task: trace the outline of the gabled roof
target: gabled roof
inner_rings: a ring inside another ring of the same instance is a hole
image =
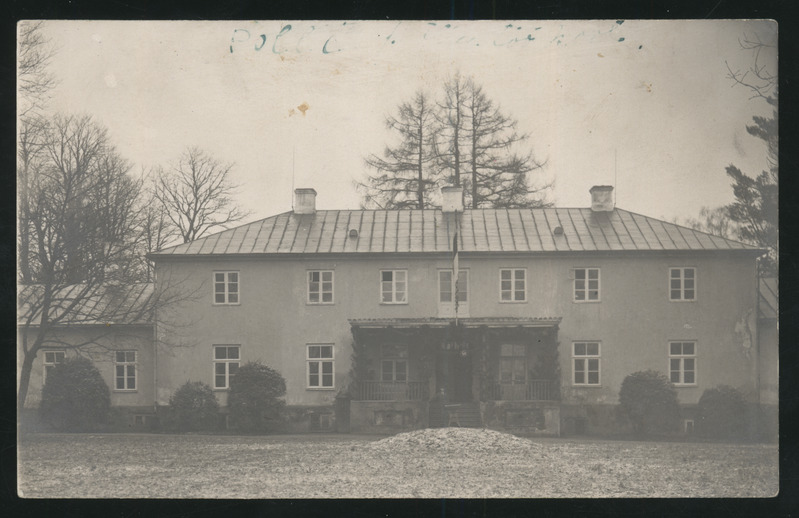
[[[419,210],[321,210],[304,215],[288,212],[240,226],[151,254],[154,258],[185,255],[288,254],[314,254],[335,253],[356,254],[379,253],[441,253],[451,251],[456,224],[455,216],[436,209]],[[753,246],[698,231],[620,209],[609,212],[594,212],[588,208],[548,208],[544,209],[487,209],[467,210],[458,216],[460,252],[518,252],[682,250],[759,250]],[[350,237],[351,230],[357,231],[357,237]]]
[[[127,285],[105,285],[88,287],[84,284],[71,285],[58,290],[52,298],[50,315],[52,320],[60,318],[56,325],[108,325],[113,324],[136,325],[153,325],[154,319],[149,303],[154,293],[154,286],[149,283]],[[44,292],[43,285],[28,285],[18,287],[17,312],[17,323],[22,326],[30,319],[31,325],[37,325],[41,312],[40,302]]]
[[[759,318],[764,319],[776,319],[778,315],[778,283],[777,278],[761,278],[759,282]]]

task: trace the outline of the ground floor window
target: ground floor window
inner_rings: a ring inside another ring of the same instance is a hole
[[[214,367],[214,389],[228,389],[230,385],[230,379],[235,374],[239,367],[240,363],[240,345],[214,345],[214,357],[213,361]]]
[[[136,390],[136,351],[115,351],[115,390],[120,391],[129,391]]]
[[[381,365],[381,381],[392,381],[403,382],[407,381],[407,360],[400,360],[390,359],[388,360],[382,360]]]
[[[326,389],[330,389],[334,388],[334,354],[333,345],[323,344],[309,344],[307,347],[307,374],[308,388]]]
[[[43,364],[44,366],[42,378],[42,384],[44,385],[46,382],[46,378],[48,374],[55,366],[64,362],[65,356],[64,351],[44,351],[44,357]]]
[[[696,343],[692,342],[669,342],[669,359],[670,381],[676,385],[692,385],[696,383]]]
[[[600,346],[599,342],[575,342],[573,345],[573,385],[600,385]]]

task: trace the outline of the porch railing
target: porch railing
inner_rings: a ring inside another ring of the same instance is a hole
[[[553,401],[559,399],[557,382],[550,380],[528,380],[530,381],[519,383],[498,383],[490,384],[487,391],[487,400],[506,401]]]
[[[418,381],[396,382],[372,381],[359,381],[358,399],[364,401],[419,401],[427,398],[427,383]]]

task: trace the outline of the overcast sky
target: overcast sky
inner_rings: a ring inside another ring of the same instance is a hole
[[[744,130],[754,114],[769,115],[770,107],[727,79],[727,67],[744,70],[752,64],[752,53],[740,49],[739,40],[748,36],[776,45],[776,25],[765,21],[608,21],[354,22],[304,21],[230,22],[121,22],[49,21],[45,32],[57,49],[51,67],[60,82],[48,106],[51,111],[91,114],[107,128],[120,153],[139,168],[174,162],[188,145],[196,145],[224,161],[235,162],[234,180],[241,185],[239,201],[255,220],[291,209],[292,170],[294,187],[315,187],[319,209],[358,208],[360,200],[352,184],[366,175],[363,157],[380,152],[391,137],[384,125],[385,116],[420,88],[437,95],[444,80],[456,71],[471,77],[531,136],[530,145],[538,160],[547,160],[543,174],[556,182],[550,198],[560,207],[588,207],[588,190],[593,184],[615,184],[619,208],[666,219],[696,216],[702,206],[718,206],[733,200],[725,168],[731,162],[753,175],[765,168],[765,145]],[[761,63],[776,71],[776,51],[761,56]]]

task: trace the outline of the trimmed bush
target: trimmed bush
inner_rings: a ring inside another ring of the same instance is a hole
[[[214,392],[206,383],[189,381],[176,390],[170,399],[170,418],[166,428],[181,432],[194,431],[212,431],[218,429],[220,419],[219,406]]]
[[[621,412],[630,420],[636,433],[640,435],[648,435],[654,433],[664,433],[678,430],[680,421],[680,409],[676,391],[669,379],[662,373],[651,370],[635,372],[624,379],[620,390],[619,397]]]
[[[698,403],[698,421],[696,425],[698,434],[705,437],[717,439],[726,439],[741,438],[745,436],[746,432],[745,420],[746,416],[746,401],[742,393],[733,387],[725,385],[721,385],[704,391]]]
[[[269,422],[280,418],[285,402],[277,398],[286,394],[286,385],[285,380],[279,372],[258,362],[248,362],[239,368],[231,379],[228,400],[228,406],[232,423],[238,431],[248,433],[269,431]]]
[[[57,365],[48,372],[40,406],[40,414],[43,422],[54,430],[72,432],[97,430],[107,424],[110,406],[110,391],[99,371],[89,359],[81,357],[66,358],[63,363]]]

